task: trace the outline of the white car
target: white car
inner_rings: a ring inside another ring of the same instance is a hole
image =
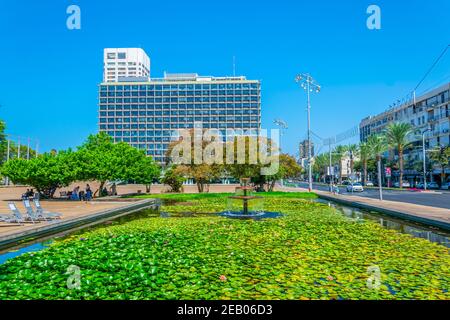
[[[372,181],[368,181],[364,184],[367,186],[373,187],[374,185]]]
[[[362,192],[364,191],[363,187],[361,183],[355,183],[347,185],[346,190],[347,188],[347,192]]]
[[[402,187],[406,188],[410,188],[410,183],[407,181],[403,181],[402,186]],[[400,185],[399,182],[395,182],[394,184],[394,188],[395,187],[399,188]]]

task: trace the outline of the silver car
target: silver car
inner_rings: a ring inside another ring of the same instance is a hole
[[[346,190],[347,188],[347,192],[362,192],[364,191],[363,187],[361,183],[355,183],[347,185]]]

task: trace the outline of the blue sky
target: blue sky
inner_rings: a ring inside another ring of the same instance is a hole
[[[44,0],[40,1],[1,1],[0,6],[0,117],[7,121],[8,132],[15,135],[28,136],[40,139],[41,151],[78,146],[88,134],[97,132],[97,85],[102,79],[102,51],[104,47],[143,47],[152,59],[152,77],[161,77],[164,72],[194,72],[204,75],[226,76],[232,74],[232,56],[236,56],[236,74],[262,80],[262,127],[271,128],[276,117],[288,121],[289,128],[283,138],[284,149],[296,154],[298,141],[306,136],[306,95],[293,80],[298,72],[310,72],[322,86],[322,93],[312,96],[312,130],[323,138],[337,134],[358,124],[362,117],[382,111],[391,103],[411,91],[438,55],[450,41],[450,0],[424,0],[285,1],[170,1],[134,0],[122,1],[84,0],[58,1]],[[420,91],[450,80],[450,51],[418,90]],[[71,3],[81,7],[81,30],[67,30],[66,25],[66,9]],[[366,26],[366,9],[371,3],[381,7],[381,30],[369,30]]]

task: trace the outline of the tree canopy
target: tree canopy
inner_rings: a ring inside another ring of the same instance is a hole
[[[69,151],[62,151],[57,154],[44,153],[35,158],[28,160],[15,158],[8,161],[1,167],[1,173],[5,176],[9,177],[13,183],[18,184],[30,185],[35,188],[38,192],[47,197],[53,197],[54,193],[57,189],[68,185],[77,179],[78,175],[78,169],[76,165],[77,160],[76,153]]]
[[[75,151],[62,151],[45,153],[29,160],[21,159],[12,159],[4,164],[1,170],[2,174],[9,177],[13,182],[33,186],[40,192],[47,196],[52,197],[56,189],[68,185],[72,182],[79,180],[89,181],[95,180],[100,182],[99,192],[107,181],[122,180],[145,184],[151,184],[154,179],[159,177],[160,169],[152,158],[146,156],[144,152],[124,143],[113,143],[112,139],[105,133],[100,133],[88,137],[85,143]]]

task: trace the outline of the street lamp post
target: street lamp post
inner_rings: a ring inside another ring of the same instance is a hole
[[[281,154],[282,146],[282,137],[284,133],[284,129],[285,131],[288,127],[287,122],[281,119],[276,119],[272,122],[278,126],[280,127],[280,139],[279,146],[280,152]]]
[[[284,133],[284,129],[285,131],[288,127],[287,122],[281,119],[275,119],[273,123],[280,127],[280,133],[279,150],[279,154],[281,154],[282,150],[282,137]],[[283,180],[281,177],[280,182],[280,183],[283,188],[284,184]]]
[[[308,179],[309,184],[308,188],[310,193],[312,190],[312,165],[311,160],[312,156],[311,147],[311,140],[310,117],[310,94],[314,89],[318,93],[321,88],[319,84],[313,79],[309,73],[304,73],[302,74],[298,74],[295,79],[296,82],[301,84],[301,86],[307,93],[307,130],[308,152]]]
[[[432,130],[430,129],[432,128],[428,128],[422,132],[423,151],[423,170],[424,188],[425,192],[427,189],[426,172],[426,158],[425,141],[425,133]]]

